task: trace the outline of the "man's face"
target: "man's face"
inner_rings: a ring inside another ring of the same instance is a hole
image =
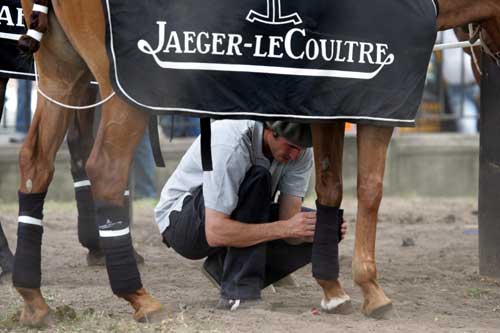
[[[279,136],[271,135],[269,142],[268,142],[270,150],[274,160],[278,161],[280,163],[288,163],[289,161],[293,161],[297,160],[300,155],[302,148],[290,142],[284,138]]]

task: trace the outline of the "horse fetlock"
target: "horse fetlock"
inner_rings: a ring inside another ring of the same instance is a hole
[[[387,297],[377,281],[377,271],[375,262],[372,260],[353,260],[353,278],[356,284],[359,285],[362,290],[364,298],[364,302],[362,308],[364,314],[370,317],[381,318],[392,308],[392,301]]]
[[[358,285],[362,287],[367,284],[371,284],[376,283],[377,275],[377,270],[375,262],[372,260],[353,260],[352,268],[353,278],[354,282]]]
[[[160,318],[163,314],[164,309],[161,303],[160,303],[147,292],[143,287],[133,293],[125,294],[121,294],[117,295],[117,296],[126,300],[132,306],[135,311],[133,317],[136,321],[141,322],[150,322]]]
[[[316,279],[317,283],[320,285],[323,290],[325,299],[328,300],[335,298],[343,298],[346,296],[348,297],[346,293],[338,280],[328,280]]]
[[[351,298],[346,293],[338,280],[327,280],[315,279],[322,288],[324,293],[324,296],[320,304],[322,310],[329,313],[344,314],[350,313],[352,309],[351,302]]]
[[[20,323],[32,327],[40,327],[52,324],[51,323],[50,308],[46,303],[41,293],[40,289],[34,288],[23,288],[17,287],[16,289],[22,297],[24,301],[24,305],[21,311],[19,318]]]

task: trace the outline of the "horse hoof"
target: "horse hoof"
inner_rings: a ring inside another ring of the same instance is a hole
[[[343,295],[345,296],[331,298],[329,301],[324,298],[321,302],[321,308],[324,312],[332,314],[349,314],[353,312],[353,310],[350,297],[347,295]]]
[[[19,316],[19,321],[21,325],[33,328],[44,328],[52,326],[54,323],[54,317],[52,312],[48,306],[45,308],[35,308],[33,305],[25,304],[22,309]]]
[[[144,323],[158,323],[162,321],[166,318],[167,314],[167,310],[162,306],[159,306],[161,307],[154,310],[149,309],[148,311],[142,310],[136,312],[133,317],[137,322]]]
[[[16,287],[16,289],[22,297],[24,301],[24,305],[21,311],[19,319],[20,323],[27,326],[34,327],[41,327],[50,326],[53,322],[53,318],[49,307],[46,303],[41,293],[40,289],[36,288],[26,288]]]
[[[144,288],[141,288],[132,293],[124,294],[117,294],[117,296],[122,298],[128,301],[135,311],[133,317],[136,321],[141,322],[151,322],[156,320],[163,316],[165,311],[161,303],[160,303],[147,292]]]
[[[369,310],[365,309],[363,311],[366,316],[371,318],[378,319],[384,319],[391,311],[393,306],[391,301],[389,299],[389,302],[376,307]]]

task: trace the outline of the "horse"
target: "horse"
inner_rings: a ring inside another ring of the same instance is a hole
[[[40,88],[54,99],[70,105],[83,105],[89,97],[87,82],[93,77],[99,82],[100,96],[111,96],[102,107],[102,116],[96,138],[85,167],[91,182],[93,197],[98,204],[97,215],[107,228],[106,218],[121,217],[120,210],[123,205],[123,192],[127,184],[127,177],[134,149],[145,132],[149,115],[136,108],[114,95],[109,73],[110,64],[105,47],[105,23],[102,5],[99,0],[82,1],[54,1],[48,17],[48,28],[41,43],[31,43],[40,49],[34,54],[40,76]],[[358,171],[357,182],[358,205],[354,253],[352,268],[354,281],[362,290],[364,301],[361,311],[368,316],[381,317],[393,306],[378,282],[375,255],[375,242],[378,211],[382,197],[384,170],[387,150],[394,128],[360,123],[357,128]],[[48,188],[54,172],[53,160],[70,122],[71,112],[41,97],[38,102],[34,120],[20,153],[20,207],[35,211],[37,228],[41,224],[44,195]],[[163,313],[163,306],[143,286],[130,249],[131,237],[125,222],[120,229],[100,230],[101,240],[106,242],[105,248],[108,273],[113,293],[130,303],[134,311],[133,318],[138,321],[147,321]],[[342,156],[345,125],[343,121],[312,124],[316,171],[316,193],[319,204],[329,207],[340,207],[342,200]],[[40,254],[41,230],[27,229],[20,222],[18,233],[19,237],[14,274],[14,285],[24,301],[20,322],[29,325],[39,325],[49,318],[49,309],[40,290],[40,260],[26,255],[27,250]],[[500,4],[498,0],[438,0],[439,10],[436,29],[443,30],[474,22],[481,25],[490,38],[490,48],[500,46]],[[337,279],[316,279],[323,290],[322,308],[333,313],[350,299]],[[33,8],[30,0],[22,0],[24,12],[29,16]],[[29,278],[16,277],[16,271],[28,273]],[[118,264],[115,256],[120,256],[123,260]],[[114,235],[123,235],[118,239]]]

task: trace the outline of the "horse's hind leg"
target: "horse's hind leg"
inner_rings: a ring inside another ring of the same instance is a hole
[[[342,217],[339,210],[342,199],[342,159],[345,122],[335,122],[330,124],[320,124],[312,125],[313,140],[315,160],[316,176],[317,209],[317,220],[312,255],[312,265],[313,275],[324,291],[324,297],[321,304],[323,310],[334,313],[343,313],[351,309],[350,298],[342,288],[338,280],[339,274],[338,247],[339,237],[339,229],[342,222]]]
[[[87,163],[86,171],[91,180],[93,193],[96,204],[96,216],[102,248],[106,258],[106,264],[108,275],[113,293],[129,302],[135,310],[134,317],[137,321],[148,321],[162,309],[162,305],[149,295],[143,287],[133,251],[128,216],[128,210],[124,209],[124,191],[127,185],[129,170],[135,148],[143,137],[148,121],[148,114],[135,109],[117,97],[113,97],[110,101],[103,106],[101,121],[94,147]]]
[[[92,149],[94,142],[93,128],[95,113],[93,109],[77,110],[74,118],[70,123],[67,136],[67,141],[71,159],[71,171],[74,183],[75,197],[77,205],[78,215],[78,237],[80,244],[88,250],[87,259],[88,266],[105,266],[105,258],[100,246],[98,229],[96,222],[95,210],[90,181],[85,169],[85,165]],[[98,89],[96,85],[89,88],[89,99],[87,104],[93,104],[97,95]],[[125,210],[130,212],[129,205],[131,205],[130,198],[130,191],[125,191]],[[134,250],[134,254],[138,263],[143,264],[145,259]]]
[[[391,308],[392,304],[377,282],[377,272],[375,258],[375,246],[378,211],[382,197],[384,173],[387,149],[393,131],[393,127],[379,127],[364,125],[357,125],[358,164],[358,181],[357,185],[358,205],[356,228],[355,249],[353,261],[353,280],[361,287],[364,297],[363,311],[367,316],[378,317],[383,316],[385,312]]]
[[[94,117],[94,110],[77,110],[74,118],[70,123],[67,137],[67,141],[71,159],[71,172],[74,183],[75,197],[77,205],[78,215],[77,230],[78,228],[78,238],[81,245],[88,249],[87,262],[89,266],[104,265],[104,258],[100,248],[98,231],[95,219],[95,212],[90,180],[85,171],[85,166],[91,151],[94,141],[93,131]],[[95,102],[98,90],[97,86],[89,88],[92,92],[89,96],[88,105]]]

